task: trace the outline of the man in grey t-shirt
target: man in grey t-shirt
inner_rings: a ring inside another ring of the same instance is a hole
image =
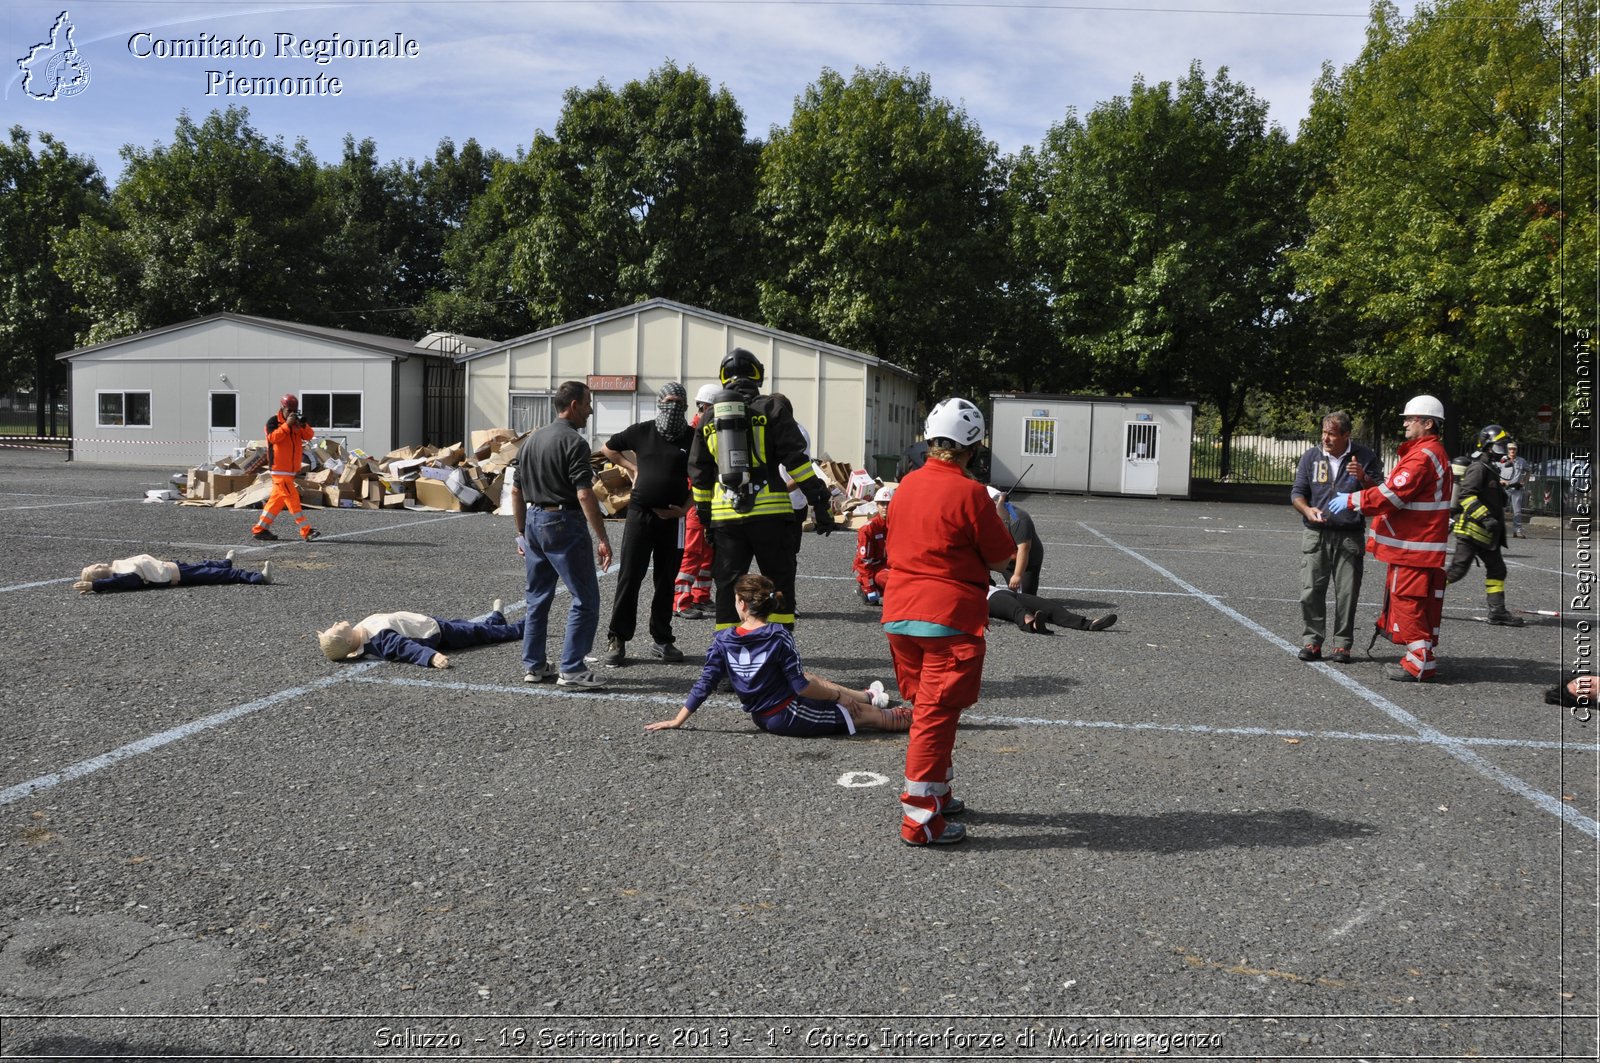
[[[527,611],[524,630],[523,662],[526,682],[537,683],[555,677],[560,686],[599,690],[604,684],[585,663],[597,632],[600,596],[596,567],[589,562],[590,529],[598,542],[595,555],[601,572],[608,568],[612,557],[606,529],[592,487],[591,450],[582,432],[594,408],[589,388],[583,382],[569,381],[559,386],[554,399],[556,419],[530,436],[519,449],[512,503],[518,536],[516,545],[525,562]],[[551,664],[546,655],[548,619],[558,579],[566,585],[572,597],[559,667]]]

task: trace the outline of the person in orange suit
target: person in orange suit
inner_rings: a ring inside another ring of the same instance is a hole
[[[275,515],[287,508],[292,515],[302,540],[308,542],[319,537],[319,533],[311,526],[302,509],[295,478],[301,467],[304,444],[313,438],[314,432],[300,414],[297,396],[291,393],[283,396],[278,413],[266,423],[271,481],[271,490],[260,517],[253,527],[252,534],[256,540],[275,540],[279,538],[271,529]]]

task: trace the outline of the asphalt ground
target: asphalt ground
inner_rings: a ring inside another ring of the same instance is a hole
[[[510,518],[411,511],[311,511],[324,539],[263,547],[247,538],[253,513],[140,502],[173,469],[88,467],[21,450],[0,467],[0,593],[7,709],[0,717],[0,1050],[6,1058],[788,1058],[793,1059],[1596,1057],[1596,726],[1541,702],[1584,618],[1531,616],[1522,630],[1486,625],[1478,573],[1447,595],[1439,685],[1383,682],[1387,644],[1348,667],[1298,662],[1299,520],[1284,506],[1045,496],[1024,498],[1046,543],[1045,592],[1122,619],[1107,633],[991,631],[982,701],[963,718],[955,762],[972,840],[951,849],[910,849],[896,840],[904,735],[798,740],[762,735],[720,694],[681,732],[642,731],[681,705],[712,624],[678,622],[687,665],[642,661],[608,671],[605,694],[524,685],[515,644],[456,653],[447,672],[386,663],[334,665],[316,651],[315,628],[395,607],[461,617],[521,599]],[[892,677],[885,638],[850,581],[853,533],[805,540],[797,633],[808,668],[859,685]],[[272,558],[274,583],[79,597],[68,588],[82,564],[142,552],[196,561],[234,548],[242,565]],[[1509,552],[1511,606],[1562,612],[1575,546],[1543,523]],[[1361,628],[1376,615],[1383,566],[1368,563]]]

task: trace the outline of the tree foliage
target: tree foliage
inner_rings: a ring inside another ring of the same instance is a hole
[[[1282,130],[1267,125],[1265,104],[1221,70],[1209,84],[1197,63],[1177,85],[1134,83],[1131,94],[1096,107],[1084,121],[1072,114],[1049,131],[1032,173],[1036,231],[1031,238],[1041,281],[1050,291],[1053,322],[1061,347],[1093,386],[1110,392],[1150,395],[1192,394],[1211,402],[1221,417],[1224,439],[1231,435],[1251,391],[1281,387],[1291,374],[1287,344],[1291,287],[1284,254],[1300,234],[1295,156]]]
[[[69,153],[64,145],[47,133],[38,134],[37,152],[27,129],[13,125],[7,143],[0,143],[0,392],[22,387],[35,389],[42,433],[45,410],[52,408],[61,373],[53,357],[72,348],[86,318],[76,309],[73,289],[57,274],[52,232],[106,217],[108,193],[103,178],[94,163]]]
[[[749,315],[754,309],[751,212],[758,146],[746,140],[743,113],[727,89],[714,89],[701,74],[669,63],[640,81],[630,81],[618,92],[602,82],[589,90],[569,89],[554,134],[537,133],[526,157],[498,172],[495,181],[508,183],[490,210],[513,224],[509,247],[488,252],[509,259],[511,286],[527,301],[528,315],[536,325],[555,324],[652,297],[670,298],[733,314]]]
[[[1375,5],[1365,47],[1356,62],[1320,85],[1308,130],[1330,143],[1324,177],[1309,199],[1314,231],[1296,261],[1303,289],[1317,302],[1319,319],[1337,325],[1318,338],[1337,344],[1353,379],[1397,405],[1417,390],[1439,394],[1455,422],[1522,421],[1539,401],[1552,401],[1560,329],[1575,326],[1592,310],[1595,256],[1593,203],[1595,142],[1594,0],[1563,4],[1569,17],[1563,26],[1554,5],[1518,0],[1440,0],[1403,21],[1388,1]],[[1565,236],[1569,275],[1562,291],[1561,254]],[[1568,185],[1563,197],[1563,151]]]
[[[798,99],[789,127],[775,131],[762,156],[759,202],[770,263],[760,281],[760,307],[768,323],[874,354],[920,373],[923,397],[987,391],[986,358],[995,358],[995,316],[1006,238],[995,147],[960,109],[933,95],[928,78],[879,69],[859,70],[848,80],[829,69]]]
[[[187,114],[180,116],[172,144],[149,148],[123,147],[124,173],[111,197],[112,215],[108,221],[88,220],[63,235],[57,245],[60,274],[72,285],[91,323],[79,340],[95,342],[222,311],[230,311],[312,323],[332,323],[331,311],[364,294],[347,291],[349,258],[357,243],[323,240],[330,230],[349,235],[326,211],[319,166],[302,142],[290,150],[278,139],[269,141],[249,126],[247,111],[231,107],[196,124]]]

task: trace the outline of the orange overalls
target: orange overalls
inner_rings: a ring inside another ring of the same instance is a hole
[[[268,446],[272,475],[271,491],[259,519],[252,530],[256,533],[269,531],[275,515],[286,508],[291,512],[302,540],[312,537],[312,528],[302,510],[295,478],[301,468],[303,445],[314,437],[314,429],[302,421],[297,424],[277,418],[277,426],[268,432]]]

